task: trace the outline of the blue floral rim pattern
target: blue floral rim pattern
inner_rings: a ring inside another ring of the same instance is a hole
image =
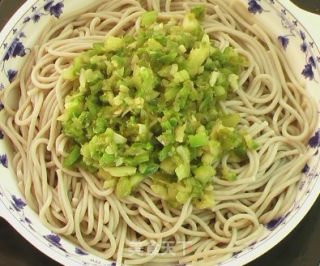
[[[35,24],[40,23],[43,17],[50,16],[58,19],[63,14],[65,5],[64,0],[38,0],[25,14],[15,26],[11,30],[10,34],[0,46],[4,50],[3,55],[0,61],[1,70],[5,75],[7,79],[7,83],[12,83],[18,75],[19,69],[13,68],[9,62],[13,62],[18,58],[23,58],[29,54],[30,48],[26,46],[25,41],[28,37],[28,33],[25,29],[31,24]],[[283,27],[283,34],[278,36],[278,40],[283,49],[286,51],[291,44],[291,40],[299,38],[300,42],[300,52],[305,54],[305,63],[301,68],[301,74],[305,79],[317,82],[315,72],[317,71],[320,77],[319,63],[320,65],[320,57],[313,40],[300,23],[277,1],[248,0],[248,11],[257,16],[262,14],[271,10],[276,11]],[[29,218],[26,203],[20,196],[10,194],[9,191],[0,186],[0,201],[25,229],[45,245],[53,248],[59,255],[69,259],[71,262],[84,265],[99,265],[114,266],[114,262],[107,263],[101,259],[97,259],[79,247],[75,247],[71,250],[65,246],[67,241],[48,230],[47,234],[41,235],[36,231],[33,220]],[[289,222],[291,212],[298,210],[304,204],[300,201],[291,211],[284,216],[271,221],[266,225],[266,229],[270,231],[270,234],[260,241],[252,244],[251,246],[239,253],[235,253],[230,260],[243,256],[260,245],[265,241],[275,236],[274,232],[281,230],[282,226]],[[318,177],[317,168],[306,165],[302,171],[309,179],[300,185],[305,186],[307,181],[311,185],[311,180]],[[309,142],[310,147],[318,150],[320,147],[320,130],[319,128]],[[0,154],[0,167],[7,169],[9,165],[7,154]],[[0,128],[0,140],[6,138]],[[0,90],[4,89],[5,85],[0,79]],[[0,111],[4,108],[0,102]],[[84,261],[84,257],[89,258]],[[319,157],[316,153],[318,160],[319,162]],[[308,196],[306,194],[305,201]]]

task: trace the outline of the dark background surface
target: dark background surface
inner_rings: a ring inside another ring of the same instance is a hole
[[[300,224],[279,244],[258,259],[247,265],[252,266],[320,266],[320,197],[310,211]],[[0,266],[57,266],[58,264],[40,252],[20,236],[7,222],[0,218]],[[20,0],[0,0],[0,30],[15,11],[24,1]],[[296,4],[310,11],[320,13],[320,0],[293,0]],[[319,26],[319,35],[320,33],[320,24]]]

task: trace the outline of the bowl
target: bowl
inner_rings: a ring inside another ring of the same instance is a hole
[[[272,0],[242,1],[246,6],[247,11],[253,14],[259,23],[270,30],[276,37],[282,47],[284,55],[288,58],[293,69],[300,78],[305,81],[307,89],[320,106],[320,38],[316,28],[320,23],[320,17],[301,10],[287,0],[282,1]],[[10,157],[11,152],[9,142],[0,130],[0,215],[8,222],[28,241],[41,251],[58,262],[65,265],[115,265],[114,261],[108,261],[93,255],[62,237],[52,232],[41,223],[37,215],[27,204],[17,185],[15,174],[11,168]],[[90,3],[94,1],[58,0],[28,0],[14,15],[6,25],[0,35],[0,91],[14,81],[31,48],[35,43],[42,31],[46,30],[50,21],[62,19],[64,15]],[[265,232],[260,239],[238,253],[234,253],[231,258],[219,264],[224,266],[241,265],[246,264],[266,252],[278,243],[290,233],[304,217],[319,195],[320,191],[320,168],[319,164],[320,156],[318,152],[320,145],[320,131],[319,126],[309,142],[310,149],[315,149],[315,153],[311,160],[305,165],[299,185],[299,190],[293,205],[285,215],[265,225]],[[0,111],[0,119],[4,119],[3,112]]]

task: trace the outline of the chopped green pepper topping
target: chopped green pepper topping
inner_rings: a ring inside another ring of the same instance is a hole
[[[204,6],[195,6],[187,13],[182,21],[158,21],[158,12],[152,11],[141,15],[141,29],[133,35],[115,36],[107,37],[103,43],[95,43],[92,48],[75,58],[72,65],[63,72],[63,78],[73,83],[74,88],[65,99],[65,109],[60,118],[64,134],[70,138],[69,153],[64,160],[64,167],[81,167],[91,171],[104,181],[104,189],[113,188],[118,197],[125,197],[133,193],[145,178],[151,178],[153,191],[176,208],[190,199],[197,208],[211,208],[214,203],[213,176],[233,180],[237,178],[236,174],[222,167],[221,162],[224,156],[236,156],[242,160],[247,160],[246,154],[248,149],[256,149],[259,145],[246,133],[242,133],[239,127],[240,115],[235,113],[225,113],[221,108],[221,102],[230,99],[239,88],[239,76],[247,66],[247,60],[232,47],[220,50],[205,32],[201,24],[206,12]]]

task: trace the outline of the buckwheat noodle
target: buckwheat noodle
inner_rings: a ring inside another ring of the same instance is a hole
[[[77,243],[92,254],[117,261],[117,265],[170,265],[181,263],[200,265],[214,265],[229,258],[234,252],[238,252],[258,239],[264,233],[264,224],[286,213],[291,207],[296,195],[298,183],[301,177],[301,170],[312,154],[307,148],[307,140],[315,129],[317,121],[316,106],[290,68],[277,41],[266,29],[262,29],[237,1],[208,0],[200,2],[207,7],[207,14],[203,23],[207,33],[218,42],[221,49],[230,45],[247,58],[250,64],[240,77],[240,87],[236,97],[220,105],[224,110],[240,113],[241,123],[261,146],[257,151],[248,151],[248,164],[242,165],[229,161],[227,157],[223,159],[223,164],[239,174],[237,180],[232,182],[214,177],[216,205],[210,210],[197,210],[189,201],[180,209],[172,209],[151,190],[149,180],[144,181],[135,194],[124,199],[118,199],[111,189],[104,190],[102,181],[81,169],[74,171],[64,168],[61,163],[66,153],[67,138],[62,134],[60,123],[57,119],[64,109],[64,98],[72,88],[72,83],[62,80],[61,71],[71,64],[73,58],[96,42],[103,41],[106,36],[133,33],[139,29],[139,16],[147,10],[159,10],[159,19],[166,20],[171,18],[182,19],[187,9],[201,1],[147,0],[143,1],[131,0],[96,1],[80,12],[74,12],[47,27],[32,50],[18,77],[1,95],[7,115],[6,122],[0,122],[1,128],[10,139],[14,148],[12,166],[16,173],[18,184],[28,203],[39,215],[42,222],[51,230]],[[19,90],[19,99],[16,106],[9,104],[10,95]]]

